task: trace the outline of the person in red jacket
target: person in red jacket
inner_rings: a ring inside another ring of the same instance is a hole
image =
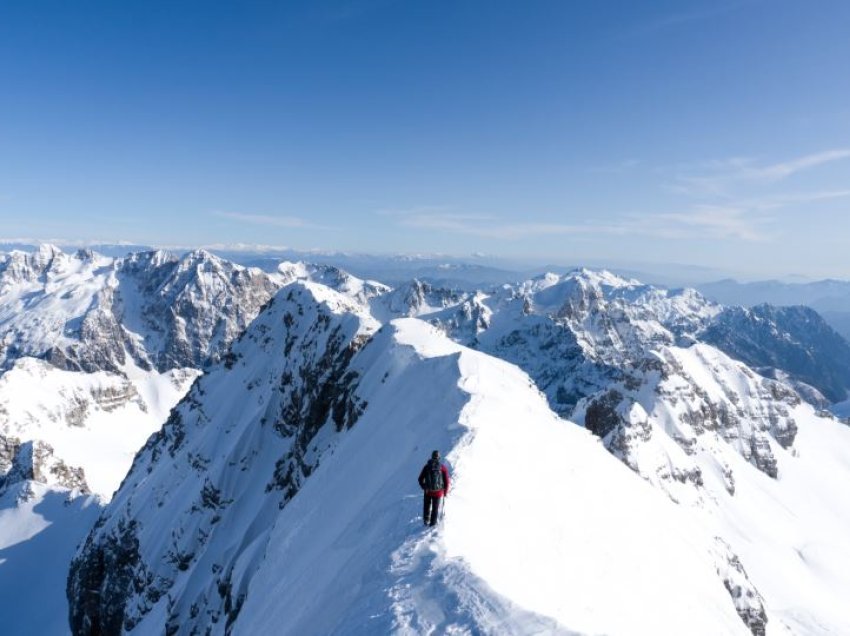
[[[418,480],[424,494],[423,517],[425,525],[435,526],[438,522],[441,499],[449,493],[450,477],[447,467],[441,463],[439,451],[434,449],[430,459],[421,470]]]

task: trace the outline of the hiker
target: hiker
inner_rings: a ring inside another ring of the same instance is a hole
[[[434,450],[429,461],[425,465],[419,475],[418,482],[424,493],[423,520],[425,525],[435,526],[438,521],[441,501],[443,496],[448,494],[450,483],[449,471],[445,465],[440,462],[440,455],[438,450]]]

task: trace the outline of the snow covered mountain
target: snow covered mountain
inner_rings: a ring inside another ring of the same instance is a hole
[[[764,306],[750,310],[736,307],[725,307],[709,301],[693,290],[665,290],[603,272],[580,270],[564,275],[547,274],[514,286],[506,285],[492,293],[480,292],[461,294],[416,283],[417,288],[427,288],[432,303],[423,303],[424,296],[399,289],[372,303],[374,315],[415,315],[439,325],[456,340],[511,360],[527,370],[548,394],[554,410],[569,416],[578,401],[600,385],[593,376],[601,376],[602,387],[626,366],[657,345],[689,346],[697,341],[712,344],[734,358],[757,368],[762,374],[792,382],[803,398],[819,406],[843,399],[850,385],[850,347],[813,312],[804,308],[778,308]]]
[[[55,485],[89,490],[107,499],[119,484],[138,449],[183,396],[201,368],[220,358],[282,284],[280,278],[229,263],[201,250],[178,257],[161,251],[136,253],[116,260],[83,250],[71,256],[48,244],[31,253],[11,252],[0,259],[0,421],[0,435],[21,448],[50,448],[53,456],[80,477],[71,485],[58,478]],[[52,468],[35,481],[52,485]]]
[[[71,370],[120,372],[130,361],[143,369],[167,370],[176,368],[199,367],[211,360],[218,359],[280,285],[260,270],[237,266],[202,250],[178,257],[163,251],[137,253],[121,259],[107,258],[86,250],[69,256],[52,245],[43,245],[35,253],[13,252],[0,259],[0,364],[7,368],[17,359],[24,356],[48,359],[54,366]]]
[[[817,413],[782,382],[761,377],[708,344],[694,344],[690,336],[718,312],[689,292],[669,294],[586,271],[570,279],[542,280],[492,296],[478,294],[454,300],[432,290],[387,292],[363,299],[302,278],[281,290],[222,361],[209,369],[136,458],[130,473],[74,560],[67,588],[74,634],[135,633],[492,633],[731,634],[842,633],[850,628],[843,601],[850,587],[849,505],[840,486],[850,475],[850,429]],[[423,535],[418,522],[419,496],[414,477],[431,448],[444,449],[457,477],[442,530]],[[561,385],[536,386],[563,350],[569,352],[574,386],[585,392],[572,408],[590,431],[561,419],[549,409]],[[431,313],[382,324],[375,311],[398,311],[399,296]],[[470,340],[477,352],[444,336]]]
[[[766,303],[775,306],[792,306],[805,305],[817,311],[834,329],[846,339],[850,340],[850,281],[829,279],[803,283],[789,283],[773,280],[742,283],[729,279],[700,284],[696,287],[708,297],[725,305],[750,307]]]
[[[778,307],[762,304],[751,308],[727,307],[701,336],[702,341],[717,345],[732,356],[765,375],[790,379],[798,384],[802,394],[806,391],[805,384],[814,387],[831,403],[845,400],[850,382],[850,344],[830,327],[816,311],[804,306]],[[816,397],[810,401],[818,402]]]
[[[53,617],[69,615],[74,633],[386,633],[759,633],[850,633],[843,599],[850,590],[850,509],[840,487],[850,469],[850,429],[815,410],[848,386],[840,341],[811,314],[786,310],[725,308],[690,290],[665,290],[589,269],[538,278],[488,291],[462,292],[415,281],[392,288],[324,264],[282,263],[271,274],[234,265],[201,251],[179,257],[152,251],[114,260],[84,251],[71,256],[46,245],[33,254],[13,253],[0,260],[0,587],[11,592],[20,573],[35,568],[43,577],[44,634],[65,633]],[[457,479],[443,527],[435,534],[421,534],[415,474],[433,447],[447,452]],[[119,483],[120,487],[74,559],[68,584],[41,557],[63,568]],[[10,633],[27,633],[28,626],[13,624]]]
[[[68,490],[31,480],[8,482],[0,489],[0,613],[2,617],[2,633],[12,636],[43,636],[68,634],[68,607],[64,597],[68,565],[79,544],[84,540],[102,510],[97,497],[83,494],[78,490]],[[0,454],[4,442],[0,439]]]
[[[183,397],[203,364],[219,358],[281,284],[261,272],[236,266],[200,251],[180,258],[161,252],[147,252],[116,260],[83,250],[70,256],[47,244],[32,253],[14,252],[0,259],[0,519],[0,586],[4,599],[21,599],[20,607],[34,605],[22,599],[21,579],[37,584],[40,615],[49,616],[41,629],[29,622],[17,628],[4,621],[4,633],[65,633],[54,627],[66,624],[65,577],[73,551],[126,474],[136,452],[167,417],[171,408]]]

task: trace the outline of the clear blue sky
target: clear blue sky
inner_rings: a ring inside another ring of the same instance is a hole
[[[575,1],[356,0],[265,2],[119,2],[10,0],[0,7],[0,238],[128,241],[161,245],[257,244],[377,252],[483,253],[574,263],[583,259],[690,263],[758,273],[850,276],[850,3],[843,0]]]

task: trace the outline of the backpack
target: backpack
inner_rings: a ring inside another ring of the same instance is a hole
[[[426,467],[424,479],[424,490],[431,492],[440,491],[444,489],[445,485],[440,461],[431,459],[428,463]]]

